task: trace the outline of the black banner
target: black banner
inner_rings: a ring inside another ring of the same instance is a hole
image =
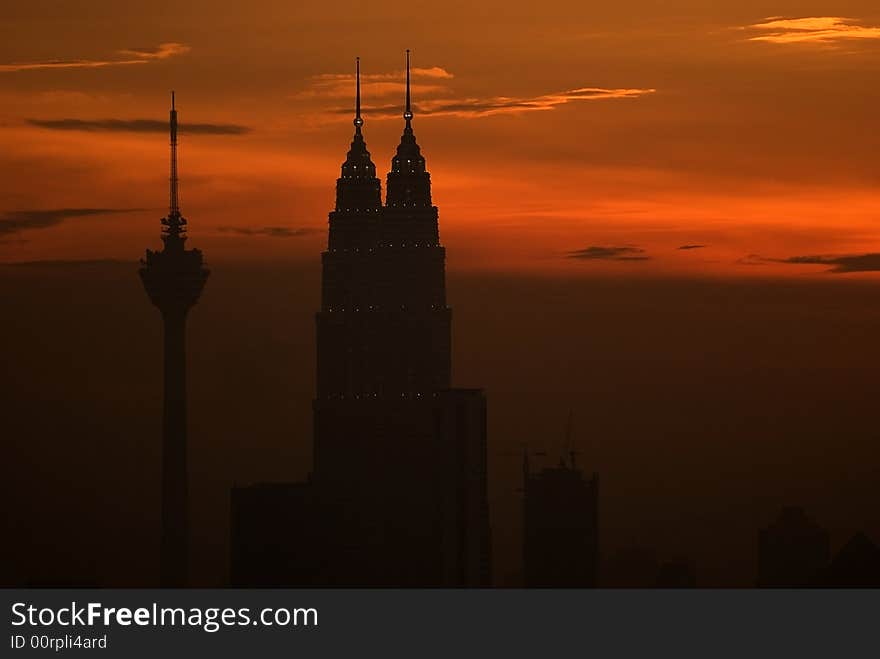
[[[876,646],[876,617],[880,590],[651,591],[627,590],[77,590],[3,590],[7,627],[3,656],[46,656],[58,653],[105,657],[364,656],[398,657],[449,656],[514,657],[581,656],[595,653],[599,656],[841,656]]]

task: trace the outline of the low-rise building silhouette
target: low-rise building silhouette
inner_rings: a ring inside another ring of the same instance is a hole
[[[830,553],[830,542],[828,532],[822,528],[799,507],[784,507],[776,520],[769,526],[758,531],[758,570],[757,583],[758,587],[778,587],[782,588],[807,587],[814,581],[818,572],[827,565]]]
[[[320,585],[320,580],[314,583],[308,582],[308,575],[320,575],[324,573],[321,565],[322,557],[313,549],[319,544],[314,536],[321,528],[318,523],[323,511],[319,510],[310,483],[266,483],[243,487],[235,487],[231,492],[230,538],[231,542],[231,569],[230,580],[233,586],[268,587],[299,585],[303,586]]]
[[[682,558],[676,558],[663,562],[658,566],[656,579],[654,585],[656,588],[676,589],[687,588],[695,588],[697,583],[696,576],[693,564],[689,560]]]
[[[633,543],[615,550],[605,557],[602,566],[602,586],[608,588],[650,588],[655,586],[660,568],[660,562],[656,550]]]
[[[819,570],[812,584],[817,587],[840,588],[880,588],[880,548],[866,534],[859,532],[849,539],[835,555],[827,566]]]

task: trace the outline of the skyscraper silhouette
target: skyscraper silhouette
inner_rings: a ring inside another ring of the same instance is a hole
[[[525,587],[561,588],[572,587],[588,588],[597,586],[598,578],[598,474],[587,480],[575,464],[573,452],[569,462],[562,458],[556,467],[546,468],[534,473],[530,469],[528,454],[523,455],[523,562]]]
[[[322,256],[322,305],[317,317],[317,396],[315,402],[315,474],[318,479],[338,478],[347,482],[362,477],[364,464],[357,459],[386,462],[380,442],[387,436],[382,418],[387,413],[406,417],[428,407],[433,394],[450,387],[450,311],[445,302],[445,251],[439,241],[437,208],[431,202],[430,177],[413,134],[409,98],[409,68],[407,64],[407,100],[404,131],[388,177],[386,206],[382,208],[379,179],[363,138],[358,82],[354,137],[336,187],[336,208],[330,213],[328,247]]]
[[[317,315],[317,395],[315,401],[315,482],[349,512],[357,526],[352,532],[370,545],[369,551],[383,566],[373,565],[371,576],[397,583],[409,581],[408,573],[425,571],[413,564],[436,544],[430,497],[439,487],[432,428],[432,412],[436,394],[450,385],[450,311],[445,302],[444,249],[439,243],[437,209],[431,203],[430,180],[413,133],[411,105],[407,102],[404,131],[389,173],[386,206],[382,208],[379,182],[363,137],[358,82],[354,123],[356,131],[336,186],[336,208],[330,213],[328,248],[323,254],[322,308]],[[412,544],[425,543],[423,549],[414,549]]]
[[[489,583],[489,527],[486,482],[486,402],[481,390],[451,388],[451,314],[445,294],[445,249],[439,242],[438,211],[432,202],[430,177],[413,132],[409,54],[407,50],[404,130],[388,176],[386,203],[382,206],[381,185],[364,139],[361,113],[359,60],[357,66],[353,139],[336,184],[336,204],[329,216],[328,247],[322,255],[322,302],[317,317],[317,389],[314,403],[314,469],[310,488],[262,486],[233,492],[233,582],[266,584],[272,576],[254,563],[267,539],[274,536],[267,519],[262,532],[253,520],[273,505],[266,498],[298,498],[296,520],[284,521],[300,531],[296,546],[277,556],[282,582],[298,585],[392,586],[485,585]]]
[[[160,556],[160,586],[165,587],[181,587],[186,586],[188,535],[187,457],[186,353],[185,346],[186,316],[199,299],[209,272],[204,266],[201,250],[185,248],[187,222],[179,210],[177,157],[177,114],[173,91],[170,115],[170,143],[171,149],[169,214],[161,220],[163,249],[157,253],[148,249],[139,272],[149,298],[162,314],[164,333],[164,386],[162,437],[162,522]]]

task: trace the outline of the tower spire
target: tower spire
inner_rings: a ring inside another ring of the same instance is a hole
[[[176,107],[175,91],[171,91],[171,104],[169,125],[170,135],[170,169],[169,212],[167,217],[162,219],[163,229],[163,239],[167,245],[174,247],[182,246],[185,239],[186,221],[180,213],[179,200],[179,185],[177,156],[178,148],[178,121]]]
[[[360,134],[364,122],[361,116],[361,104],[360,81],[360,58],[356,56],[356,103],[354,124],[356,128],[356,134]]]
[[[425,168],[425,159],[421,154],[411,123],[413,116],[411,97],[411,51],[407,48],[406,57],[405,105],[403,115],[405,126],[395,155],[392,159],[392,166],[387,179],[386,198],[386,205],[390,207],[414,207],[431,208],[430,177]]]
[[[179,216],[178,178],[177,159],[177,113],[175,103],[175,93],[172,89],[171,94],[170,129],[171,161],[170,166],[170,194],[169,217]]]
[[[410,73],[410,50],[406,49],[406,93],[405,110],[403,116],[406,122],[406,127],[411,129],[411,122],[413,115],[411,108],[411,96]]]
[[[360,58],[356,57],[356,88],[355,101],[354,134],[346,159],[341,168],[341,175],[337,182],[336,211],[368,211],[381,208],[380,183],[375,175],[375,166],[367,149],[362,130],[364,124],[361,109]]]

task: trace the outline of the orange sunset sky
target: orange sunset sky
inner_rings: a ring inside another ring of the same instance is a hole
[[[874,0],[830,1],[688,0],[418,2],[293,2],[278,0],[30,2],[5,4],[0,41],[0,261],[138,258],[146,247],[155,248],[167,202],[169,89],[177,90],[181,126],[181,205],[190,222],[191,245],[204,249],[209,262],[263,259],[316,260],[324,244],[336,179],[351,137],[354,57],[362,57],[365,138],[383,180],[401,132],[404,49],[412,48],[416,135],[427,159],[451,268],[554,273],[826,277],[868,277],[880,268],[880,113],[880,5]]]

